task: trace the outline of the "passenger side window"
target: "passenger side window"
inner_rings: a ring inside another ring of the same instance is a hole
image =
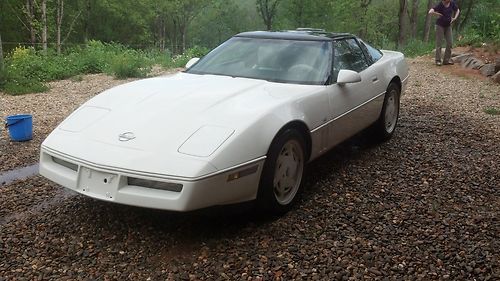
[[[381,51],[371,46],[365,42],[361,40],[359,42],[361,46],[361,47],[365,52],[369,58],[370,60],[371,58],[372,63],[374,63],[379,60],[382,56],[382,55]]]
[[[342,69],[352,70],[358,72],[360,72],[367,68],[369,65],[363,52],[354,38],[350,38],[348,39],[339,40],[333,42],[334,51],[333,68],[332,75],[333,81],[337,81],[338,72]]]

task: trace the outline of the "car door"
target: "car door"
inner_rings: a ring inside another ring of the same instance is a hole
[[[367,58],[355,38],[345,38],[333,41],[333,56],[332,83],[329,87],[330,115],[329,137],[330,145],[334,146],[365,128],[376,120],[380,111],[377,114],[377,108],[381,107],[380,100],[375,98],[379,92],[379,80],[374,70],[369,67],[371,63]],[[361,81],[356,83],[340,84],[336,83],[338,74],[341,69],[356,71],[361,77]]]

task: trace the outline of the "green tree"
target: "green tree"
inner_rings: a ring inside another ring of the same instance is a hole
[[[276,15],[278,10],[278,6],[281,0],[257,0],[257,9],[262,18],[267,29],[268,30],[272,30],[273,20],[274,19]]]

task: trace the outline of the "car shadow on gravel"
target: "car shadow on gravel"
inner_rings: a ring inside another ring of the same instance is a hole
[[[492,254],[498,250],[499,178],[498,157],[492,152],[500,150],[496,129],[489,128],[478,120],[469,119],[432,104],[422,104],[417,107],[404,107],[396,133],[392,139],[380,145],[370,145],[363,134],[350,139],[308,165],[300,199],[291,211],[280,217],[254,216],[249,204],[219,207],[184,213],[160,211],[108,203],[81,196],[73,196],[29,216],[0,225],[0,249],[9,256],[20,256],[27,250],[35,257],[43,256],[64,265],[75,272],[81,268],[93,268],[96,274],[81,275],[83,279],[123,266],[146,276],[156,276],[160,279],[168,279],[167,273],[190,272],[203,279],[218,279],[224,264],[231,264],[234,272],[231,279],[240,279],[243,268],[257,266],[266,260],[275,259],[274,265],[265,265],[281,270],[288,279],[305,274],[312,264],[326,280],[346,276],[407,276],[417,275],[427,280],[442,276],[452,280],[492,277],[499,273],[497,260]],[[272,270],[268,268],[263,279],[273,279]],[[15,268],[20,265],[14,259],[8,266]],[[120,272],[131,272],[125,269],[112,276],[126,278]]]
[[[85,217],[89,221],[79,221],[83,224],[91,222],[103,228],[112,228],[113,224],[120,224],[132,230],[147,228],[156,232],[173,237],[177,240],[204,241],[212,239],[230,239],[236,237],[248,228],[265,228],[277,220],[286,220],[288,216],[293,216],[295,209],[282,216],[262,214],[254,209],[254,202],[249,202],[223,206],[217,206],[183,213],[114,204],[77,195],[74,202],[66,202],[68,210],[64,213],[69,220],[75,214],[74,223]],[[367,152],[375,146],[364,139],[365,135],[361,134],[346,141],[307,166],[304,180],[303,189],[294,207],[299,208],[302,203],[312,199],[312,195],[315,191],[317,185],[321,184],[324,178],[335,176],[336,171],[343,166],[348,166],[350,161]],[[112,221],[112,226],[108,223]]]

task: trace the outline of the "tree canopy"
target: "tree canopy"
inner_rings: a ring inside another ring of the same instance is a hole
[[[98,40],[102,42],[116,42],[135,48],[169,50],[174,53],[181,53],[187,48],[196,45],[210,48],[215,46],[236,33],[251,30],[271,30],[294,29],[298,27],[308,27],[323,28],[331,31],[355,33],[379,46],[391,48],[403,45],[412,40],[428,40],[430,27],[433,20],[426,17],[429,7],[439,1],[397,0],[292,0],[286,1],[272,0],[113,0],[3,0],[0,3],[0,35],[3,41],[4,53],[20,45],[32,45],[39,49],[43,48],[45,41],[50,48],[60,47],[64,48],[85,43],[89,40]],[[487,40],[499,43],[500,33],[500,10],[497,0],[456,0],[462,13],[455,27],[460,35],[471,40]]]

